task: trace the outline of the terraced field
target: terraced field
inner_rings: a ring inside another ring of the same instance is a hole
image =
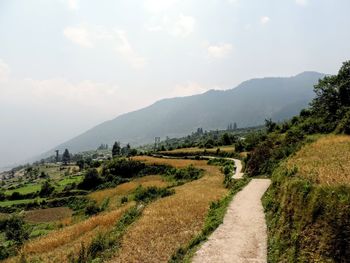
[[[148,163],[166,164],[181,168],[192,164],[205,170],[205,175],[200,179],[175,188],[175,194],[171,196],[157,200],[146,207],[141,218],[132,225],[122,240],[120,250],[110,262],[167,262],[179,247],[185,245],[193,238],[199,234],[203,226],[205,217],[208,211],[210,203],[221,198],[228,192],[223,185],[223,177],[218,167],[214,166],[208,166],[206,161],[161,159],[150,157],[137,157],[136,159],[142,160]]]
[[[297,174],[302,177],[310,180],[313,182],[325,185],[346,184],[350,184],[350,136],[342,135],[329,135],[320,138],[315,142],[305,146],[292,157],[288,160],[287,165],[288,170],[297,169]]]

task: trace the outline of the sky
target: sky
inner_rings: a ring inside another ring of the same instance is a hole
[[[46,151],[100,123],[124,113],[144,107],[159,99],[202,93],[210,89],[229,89],[250,78],[270,76],[292,76],[304,71],[315,71],[332,74],[336,73],[342,62],[350,58],[350,15],[350,1],[344,0],[101,0],[0,0],[0,167],[29,158]]]

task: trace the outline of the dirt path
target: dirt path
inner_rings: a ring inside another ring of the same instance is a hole
[[[224,263],[228,262],[239,263],[251,262],[260,263],[267,262],[267,233],[265,218],[263,208],[261,202],[261,198],[271,183],[269,179],[253,179],[243,190],[236,195],[229,206],[222,225],[216,230],[196,253],[192,262],[199,263],[207,262],[214,263]],[[237,164],[236,174],[240,170]]]
[[[226,158],[235,162],[236,169],[233,176],[232,177],[232,178],[237,179],[242,179],[244,174],[243,172],[242,174],[242,168],[243,170],[242,164],[240,160],[231,158]]]

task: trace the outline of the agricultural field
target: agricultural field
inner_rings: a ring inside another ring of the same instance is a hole
[[[180,246],[186,245],[192,239],[199,234],[203,226],[205,217],[208,211],[211,202],[221,199],[228,191],[223,184],[223,177],[218,166],[208,166],[206,161],[186,160],[161,159],[149,157],[137,157],[149,163],[167,164],[176,167],[184,167],[190,164],[205,170],[205,175],[200,179],[175,188],[175,194],[169,197],[157,200],[145,208],[145,211],[139,220],[133,224],[122,240],[120,251],[115,256],[111,262],[167,262]]]
[[[32,230],[29,240],[19,247],[20,254],[5,259],[4,262],[18,262],[22,255],[27,261],[54,262],[70,262],[83,253],[90,256],[91,246],[96,239],[109,236],[115,231],[116,223],[121,220],[136,207],[142,208],[140,217],[127,228],[121,223],[124,229],[119,235],[111,244],[112,247],[104,248],[101,253],[105,256],[104,251],[110,251],[106,260],[132,262],[139,261],[142,257],[142,262],[152,262],[169,259],[180,247],[187,245],[189,241],[199,234],[202,229],[211,202],[219,200],[228,193],[223,183],[224,178],[218,166],[209,166],[205,160],[176,160],[142,156],[131,158],[136,161],[140,161],[150,167],[169,167],[177,171],[182,169],[185,171],[191,164],[203,174],[198,178],[176,184],[176,179],[163,174],[149,175],[133,178],[129,181],[113,187],[90,192],[85,198],[98,210],[91,215],[86,213],[89,205],[82,210],[73,211],[67,207],[60,207],[30,210],[23,213],[24,219]],[[147,197],[148,189],[153,191],[161,191],[162,196]],[[69,179],[56,178],[58,182]],[[104,241],[105,246],[111,241]],[[114,247],[114,242],[121,245]]]
[[[125,183],[113,188],[106,189],[93,192],[87,196],[98,203],[96,204],[101,204],[105,200],[109,199],[110,206],[115,206],[119,204],[121,200],[121,198],[129,196],[136,188],[140,186],[145,187],[149,187],[153,186],[158,187],[167,187],[170,183],[168,182],[162,177],[158,175],[152,176],[147,176],[135,179],[130,182]]]
[[[234,153],[234,145],[229,145],[231,146],[222,146],[210,148],[202,148],[196,147],[184,148],[176,149],[169,151],[162,151],[158,152],[161,154],[168,155],[199,155],[212,154],[216,154],[220,152],[223,153]]]
[[[342,135],[330,135],[326,136],[323,136],[314,142],[305,146],[292,157],[286,163],[288,170],[297,169],[297,174],[302,177],[312,181],[312,182],[324,185],[329,185],[350,184],[350,136]]]

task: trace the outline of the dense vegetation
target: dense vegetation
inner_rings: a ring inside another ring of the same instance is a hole
[[[293,155],[302,148],[307,152],[311,149],[310,143],[314,142],[323,134],[350,134],[350,107],[350,61],[344,63],[337,75],[323,77],[315,87],[316,96],[309,108],[301,111],[300,115],[279,125],[267,119],[266,124],[267,130],[246,158],[246,171],[250,176],[265,175],[272,175],[273,183],[266,195],[264,201],[268,221],[269,237],[269,262],[348,262],[350,255],[350,187],[349,182],[343,179],[347,175],[343,175],[337,180],[338,175],[346,172],[343,167],[346,163],[341,164],[341,160],[349,162],[342,157],[341,147],[333,152],[331,160],[324,160],[325,156],[321,151],[312,151],[312,159],[302,161],[290,159],[286,164],[287,157]],[[328,161],[337,162],[336,169],[327,175],[327,179],[333,175],[334,179],[320,180],[317,173],[313,172],[320,168],[320,163]],[[311,166],[316,159],[319,164],[313,169],[306,170],[299,166],[308,162]],[[327,147],[322,150],[327,152]],[[304,153],[303,158],[308,158]],[[326,182],[331,180],[332,184]]]

